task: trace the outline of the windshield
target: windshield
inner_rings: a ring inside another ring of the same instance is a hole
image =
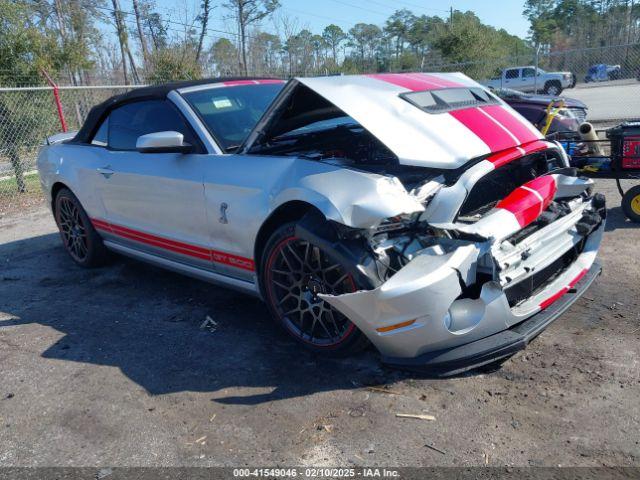
[[[272,101],[282,88],[285,82],[270,83],[244,85],[220,86],[184,93],[183,96],[201,118],[211,133],[225,151],[230,152],[239,147],[251,131]]]

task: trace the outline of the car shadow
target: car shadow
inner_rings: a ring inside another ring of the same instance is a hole
[[[215,403],[250,405],[331,390],[360,388],[365,385],[381,385],[412,375],[383,367],[373,348],[349,358],[325,358],[302,349],[272,322],[263,303],[247,295],[159,269],[137,261],[116,256],[110,266],[90,270],[77,267],[64,252],[57,234],[50,234],[0,245],[0,261],[4,268],[0,273],[0,311],[7,320],[0,320],[0,331],[11,326],[37,324],[49,327],[63,334],[42,353],[43,358],[116,367],[127,377],[153,395],[186,391],[211,392]],[[214,321],[205,322],[207,315]],[[27,335],[35,330],[25,329]]]
[[[626,217],[620,205],[615,207],[611,207],[607,209],[607,217],[605,231],[610,232],[620,229],[639,228],[640,224],[633,222]]]

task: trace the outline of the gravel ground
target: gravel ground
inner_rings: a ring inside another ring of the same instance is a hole
[[[129,260],[118,259],[110,266],[95,271],[75,268],[62,249],[49,213],[41,208],[21,217],[0,219],[0,461],[2,466],[308,465],[348,466],[527,465],[565,466],[640,465],[639,285],[638,226],[624,220],[612,181],[597,185],[610,198],[609,222],[600,256],[605,271],[584,297],[528,347],[497,370],[444,380],[425,379],[381,367],[373,350],[347,360],[326,360],[301,351],[272,325],[262,304],[255,299]],[[397,418],[396,413],[431,414],[435,421]],[[199,328],[208,314],[217,322],[217,329]]]

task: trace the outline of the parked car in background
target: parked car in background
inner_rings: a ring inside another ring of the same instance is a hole
[[[496,89],[503,88],[507,88],[525,92],[530,92],[534,93],[541,92],[551,95],[558,95],[565,89],[574,87],[576,83],[576,78],[574,74],[570,72],[547,72],[539,68],[537,70],[537,75],[535,66],[524,66],[504,69],[499,76],[495,77],[484,83],[487,86]]]
[[[549,130],[547,133],[564,132],[578,132],[579,125],[587,120],[588,106],[579,100],[567,97],[562,97],[539,94],[530,94],[511,89],[501,88],[490,90],[498,96],[539,129],[544,126],[547,118],[547,109],[551,102],[558,106],[562,102],[563,107],[557,109]]]
[[[607,81],[612,80],[616,80],[621,78],[621,66],[617,65],[597,64],[590,67],[585,77],[585,83],[594,82]]]
[[[179,272],[262,297],[276,322],[295,340],[316,352],[347,354],[373,344],[389,364],[454,372],[504,359],[525,346],[582,295],[601,270],[595,261],[605,223],[604,197],[593,192],[593,180],[576,177],[561,146],[545,140],[533,126],[495,96],[463,74],[406,74],[359,75],[292,79],[287,83],[266,79],[207,80],[136,89],[93,108],[79,133],[50,138],[39,153],[38,164],[42,186],[59,228],[64,247],[76,263],[87,268],[102,263],[108,249]]]

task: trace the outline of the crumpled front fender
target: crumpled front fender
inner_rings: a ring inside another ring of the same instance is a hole
[[[313,172],[302,176],[297,187],[283,190],[273,200],[274,207],[292,200],[305,201],[315,206],[329,219],[350,227],[367,229],[378,225],[387,218],[424,211],[424,207],[417,198],[409,194],[397,178],[362,172],[341,168],[337,168],[331,171]]]

